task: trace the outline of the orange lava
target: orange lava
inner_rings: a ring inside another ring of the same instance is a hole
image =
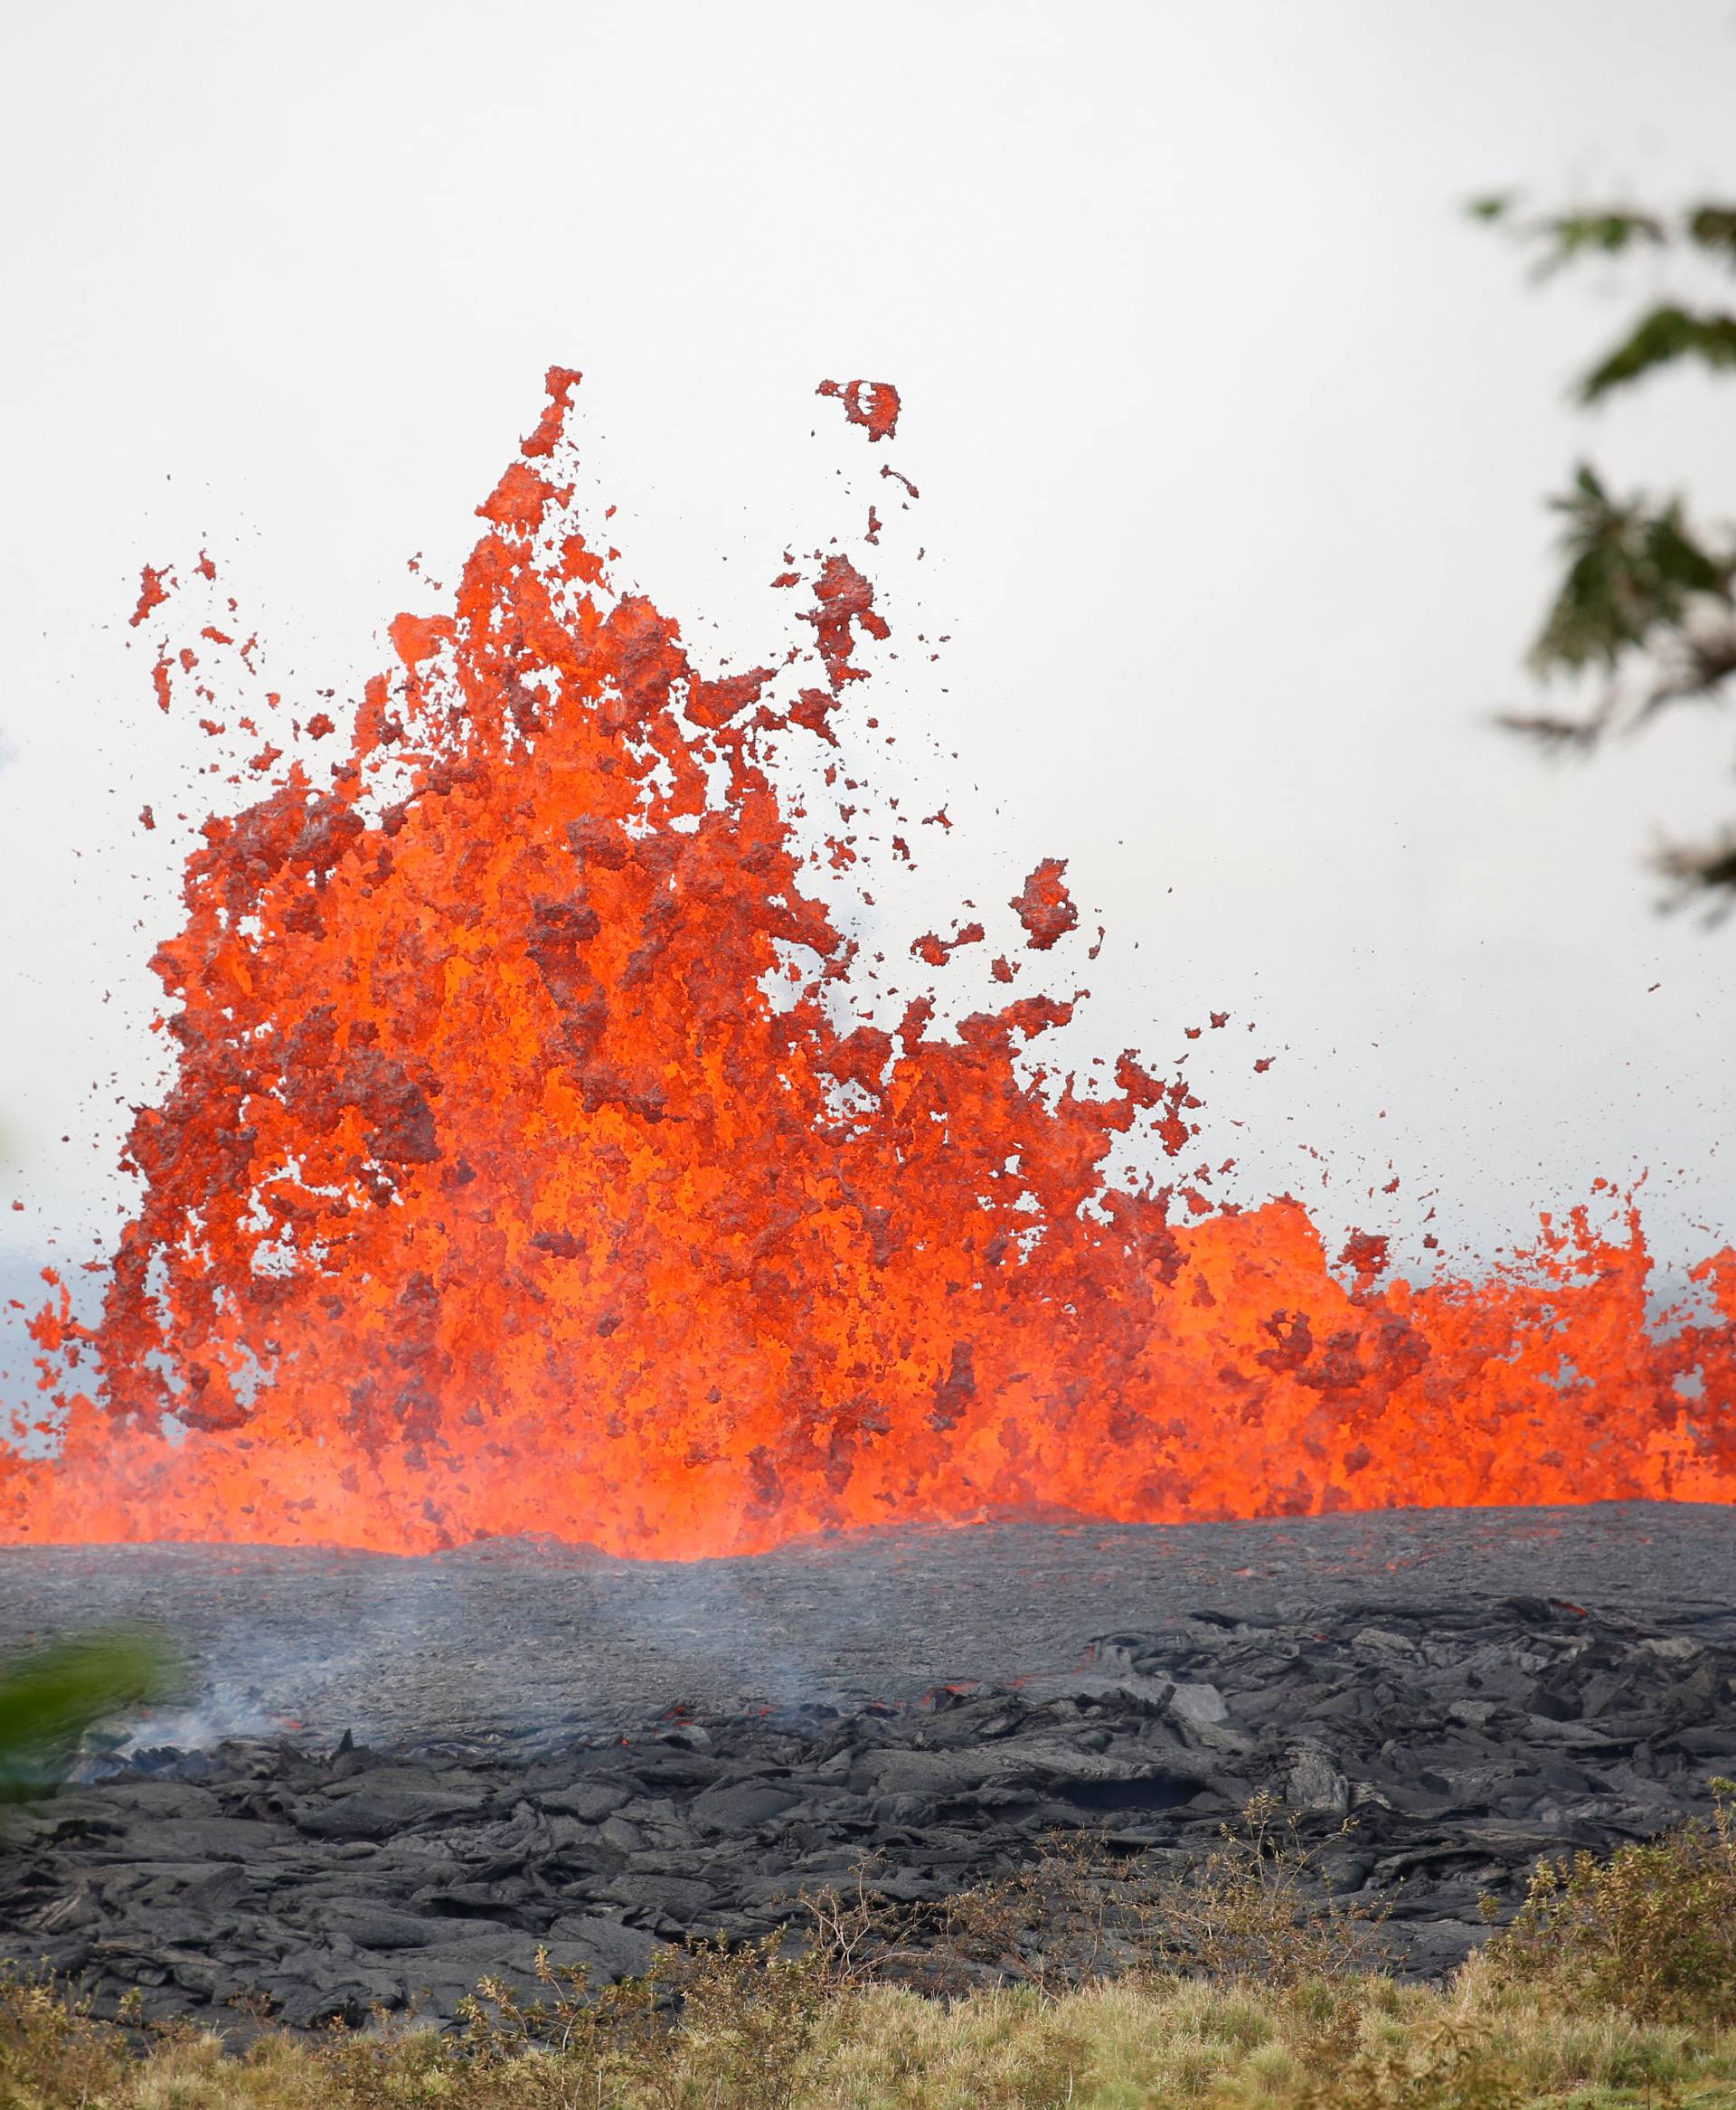
[[[1612,1244],[1576,1211],[1505,1271],[1421,1287],[1388,1281],[1384,1242],[1358,1235],[1335,1260],[1297,1202],[1218,1210],[1193,1187],[1116,1183],[1104,1169],[1118,1137],[1147,1136],[1152,1164],[1187,1148],[1197,1102],[1124,1054],[1105,1093],[1036,1076],[1024,1051],[1073,1006],[1037,993],[930,1036],[930,1004],[912,1002],[897,1032],[833,1024],[854,954],[801,879],[807,852],[774,778],[779,753],[833,743],[835,714],[861,709],[863,644],[889,635],[871,581],[835,551],[809,569],[810,686],[787,668],[708,679],[649,601],[620,592],[570,511],[568,417],[578,374],[553,369],[547,411],[490,497],[449,613],[392,625],[401,669],[368,685],[346,762],[316,785],[287,733],[246,762],[267,790],[239,818],[209,819],[185,872],[186,924],[157,954],[179,1067],[164,1102],[138,1112],[127,1149],[144,1197],[121,1239],[100,1324],[84,1333],[58,1302],[33,1322],[64,1433],[56,1459],[0,1454],[0,1538],[10,1542],[191,1538],[424,1550],[495,1534],[547,1533],[646,1556],[754,1551],[815,1530],[1025,1512],[1157,1521],[1390,1507],[1736,1496],[1736,1254],[1699,1269],[1708,1317],[1662,1341],[1646,1325],[1646,1255],[1637,1219]],[[1058,859],[1043,860],[1014,903],[1030,951],[1046,952],[1078,923]],[[894,433],[895,390],[826,383],[873,442]],[[200,662],[165,651],[152,677],[160,700]],[[982,927],[912,949],[937,969]],[[167,597],[167,572],[146,572],[136,623]]]

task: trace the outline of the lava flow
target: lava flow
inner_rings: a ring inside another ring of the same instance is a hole
[[[656,606],[610,583],[615,553],[585,535],[571,503],[572,372],[552,371],[549,408],[490,497],[450,612],[392,624],[401,668],[370,682],[339,765],[316,770],[329,716],[259,733],[257,802],[206,822],[185,870],[185,926],[156,954],[178,1064],[163,1102],[138,1112],[127,1147],[143,1198],[119,1240],[99,1324],[76,1325],[64,1296],[33,1319],[56,1453],[0,1449],[0,1538],[13,1542],[193,1538],[422,1550],[497,1534],[545,1533],[646,1556],[752,1551],[816,1530],[1023,1512],[1161,1521],[1403,1506],[1736,1497],[1736,1254],[1702,1263],[1702,1317],[1664,1339],[1646,1328],[1647,1256],[1637,1219],[1612,1243],[1576,1211],[1510,1268],[1421,1287],[1387,1276],[1383,1242],[1359,1236],[1335,1263],[1299,1203],[1216,1209],[1186,1183],[1108,1173],[1118,1138],[1163,1166],[1188,1148],[1198,1102],[1127,1053],[1103,1092],[1043,1076],[1027,1050],[1073,1003],[1031,994],[937,1032],[924,998],[891,1031],[848,1017],[855,951],[802,877],[808,853],[778,763],[801,746],[823,763],[887,629],[870,579],[835,548],[775,582],[811,589],[812,647],[778,667],[707,678]],[[1012,904],[1023,965],[1077,924],[1061,863],[1043,859]],[[827,383],[873,444],[895,433],[894,390]],[[197,651],[163,652],[155,678],[164,707],[199,682]],[[171,595],[168,573],[146,572],[138,623]],[[916,948],[937,970],[979,926]]]

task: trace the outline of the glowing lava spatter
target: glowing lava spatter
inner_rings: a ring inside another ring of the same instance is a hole
[[[156,955],[179,1055],[172,1090],[137,1118],[127,1148],[144,1197],[120,1241],[101,1323],[87,1335],[56,1308],[33,1330],[67,1400],[58,1459],[0,1455],[0,1537],[14,1542],[191,1538],[421,1550],[490,1534],[543,1532],[659,1556],[754,1550],[814,1529],[1040,1510],[1156,1521],[1395,1506],[1736,1495],[1736,1254],[1699,1271],[1716,1319],[1659,1342],[1646,1328],[1644,1241],[1605,1243],[1578,1213],[1506,1272],[1423,1288],[1387,1282],[1380,1240],[1352,1241],[1345,1289],[1298,1203],[1170,1218],[1170,1190],[1107,1178],[1114,1140],[1137,1131],[1173,1159],[1194,1133],[1187,1089],[1123,1055],[1109,1093],[1041,1089],[1021,1055],[1072,1003],[1033,994],[931,1036],[929,1002],[912,1002],[897,1031],[838,1027],[826,998],[851,973],[852,951],[803,883],[804,853],[772,780],[780,743],[830,741],[867,639],[888,636],[870,580],[835,551],[814,563],[810,686],[788,667],[707,679],[649,601],[619,591],[570,509],[571,372],[553,370],[547,412],[489,499],[450,614],[393,623],[401,671],[368,686],[347,758],[323,789],[267,740],[248,765],[269,790],[238,817],[208,820],[185,873],[186,925]],[[1078,923],[1059,860],[1045,859],[1013,904],[1032,951],[1046,951]],[[893,435],[895,391],[826,383],[873,442]],[[197,664],[187,651],[159,661],[158,698]],[[915,948],[937,967],[980,926]],[[165,574],[146,572],[137,621],[166,598]],[[81,1358],[100,1374],[92,1396],[69,1388]]]

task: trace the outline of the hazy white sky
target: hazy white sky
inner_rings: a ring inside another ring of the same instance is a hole
[[[1658,825],[1689,836],[1736,808],[1727,726],[1689,718],[1588,772],[1550,772],[1486,730],[1488,707],[1524,694],[1515,668],[1550,577],[1543,496],[1587,450],[1619,482],[1683,480],[1728,510],[1736,485],[1731,398],[1684,376],[1590,421],[1566,408],[1568,379],[1653,282],[1592,275],[1542,293],[1457,207],[1490,185],[1662,200],[1735,188],[1736,11],[1726,0],[1213,0],[887,1],[852,11],[769,4],[127,5],[21,10],[1,65],[5,337],[0,954],[0,1254],[83,1254],[118,1222],[121,1104],[154,1090],[152,941],[173,926],[181,834],[137,830],[141,803],[173,811],[195,761],[183,721],[160,718],[126,626],[141,564],[212,552],[292,692],[353,686],[384,657],[382,624],[414,594],[410,554],[446,577],[555,359],[584,367],[584,425],[633,575],[705,646],[751,654],[773,620],[764,585],[786,544],[855,528],[864,451],[811,396],[823,374],[892,377],[908,405],[894,459],[920,485],[921,617],[953,643],[892,706],[939,743],[921,776],[957,821],[941,881],[994,904],[1046,853],[1109,931],[1078,1053],[1137,1044],[1165,1058],[1209,1006],[1255,1017],[1274,1070],[1254,1079],[1242,1044],[1203,1077],[1214,1127],[1265,1189],[1293,1185],[1337,1222],[1415,1226],[1419,1191],[1483,1251],[1526,1233],[1538,1209],[1651,1166],[1655,1234],[1676,1258],[1722,1244],[1731,1222],[1729,1038],[1736,939],[1656,916],[1640,858]],[[888,566],[915,609],[909,548]]]

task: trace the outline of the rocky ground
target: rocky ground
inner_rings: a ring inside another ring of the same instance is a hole
[[[835,1540],[750,1561],[634,1566],[563,1548],[499,1545],[421,1561],[192,1547],[0,1552],[0,1649],[118,1613],[162,1620],[195,1659],[186,1706],[88,1764],[74,1791],[13,1815],[0,1859],[0,1953],[88,1975],[106,2007],[137,1986],[152,2011],[203,2011],[261,1992],[296,2025],[411,2001],[441,2016],[484,1973],[527,1974],[538,1944],[600,1977],[641,1970],[657,1944],[697,1932],[759,1933],[801,1916],[800,1897],[870,1863],[891,1898],[931,1901],[1023,1859],[1054,1831],[1100,1835],[1124,1858],[1197,1853],[1258,1789],[1275,1791],[1325,1854],[1338,1892],[1392,1910],[1386,1935],[1402,1968],[1439,1973],[1477,1939],[1482,1893],[1514,1901],[1539,1855],[1646,1836],[1706,1803],[1709,1777],[1736,1771],[1736,1519],[1724,1510],[1627,1504],[1584,1511],[1444,1513],[1170,1530],[1038,1524]]]

